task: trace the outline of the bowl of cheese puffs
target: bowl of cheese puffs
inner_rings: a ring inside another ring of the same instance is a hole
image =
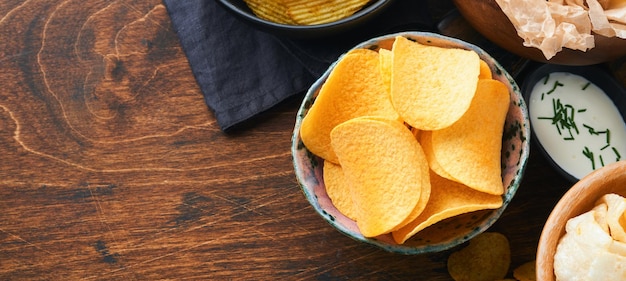
[[[235,16],[261,30],[274,34],[302,39],[324,37],[339,34],[353,29],[375,17],[392,3],[392,0],[348,0],[344,1],[326,0],[289,0],[285,1],[271,0],[217,0],[221,5]]]

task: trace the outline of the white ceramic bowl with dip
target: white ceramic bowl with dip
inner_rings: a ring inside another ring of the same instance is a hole
[[[626,158],[626,90],[604,70],[598,67],[543,65],[530,74],[523,85],[523,93],[528,106],[534,140],[544,155],[563,176],[572,182],[576,182],[594,170]]]

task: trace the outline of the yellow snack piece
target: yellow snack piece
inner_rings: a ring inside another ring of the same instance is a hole
[[[523,281],[535,281],[536,279],[536,263],[534,260],[525,263],[521,265],[514,269],[513,274],[513,275],[516,280]]]
[[[390,93],[391,89],[390,90],[391,84],[392,62],[392,53],[390,50],[384,49],[379,49],[380,67],[381,74],[383,78],[384,83],[387,88],[387,92]]]
[[[491,79],[493,78],[491,70],[489,66],[485,61],[481,59],[480,62],[479,79]]]
[[[375,119],[362,117],[349,120],[335,127],[331,134],[332,146],[337,155],[346,177],[354,185],[352,198],[356,208],[357,225],[364,237],[373,237],[390,232],[406,221],[407,217],[417,213],[415,209],[423,195],[431,193],[422,191],[430,188],[429,180],[424,180],[428,168],[426,159],[421,147],[408,128],[398,121]]]
[[[283,0],[284,5],[287,7],[287,13],[298,25],[310,25],[327,23],[339,20],[347,17],[353,14],[365,6],[370,0]]]
[[[293,19],[291,19],[287,13],[287,7],[282,4],[282,1],[278,0],[243,0],[253,12],[256,15],[260,18],[274,22],[282,24],[297,24]]]
[[[476,95],[467,113],[457,122],[446,128],[432,132],[432,149],[437,162],[452,178],[476,190],[495,195],[501,195],[504,191],[501,176],[501,153],[503,126],[509,106],[510,96],[507,87],[500,81],[489,79],[480,79],[477,84]]]
[[[244,0],[253,13],[259,17],[277,23],[295,25],[311,25],[328,23],[348,17],[364,7],[370,0],[270,0]]]
[[[509,241],[504,235],[496,232],[485,232],[471,239],[468,246],[458,251],[451,254],[448,259],[447,266],[450,276],[457,281],[472,281],[495,280],[503,279],[507,274],[510,264],[511,257]]]
[[[423,229],[445,219],[462,214],[485,209],[494,209],[499,208],[502,204],[502,196],[492,195],[477,191],[461,184],[444,178],[431,171],[430,175],[431,187],[430,199],[423,212],[417,218],[407,225],[392,233],[394,239],[397,243],[402,244],[412,236]]]
[[[346,180],[341,166],[328,161],[324,161],[323,171],[324,181],[326,191],[334,206],[343,214],[347,217],[353,220],[356,220],[354,205],[352,198],[352,192],[350,182]]]
[[[359,116],[378,116],[393,120],[398,120],[399,116],[392,106],[387,90],[380,72],[378,52],[364,49],[360,49],[347,54],[340,59],[321,88],[319,94],[307,114],[303,119],[300,130],[301,138],[305,146],[314,154],[330,162],[338,163],[338,159],[330,144],[330,132],[338,124]]]
[[[400,36],[395,39],[392,49],[391,101],[403,120],[411,126],[423,130],[438,130],[449,126],[458,120],[468,109],[474,96],[480,70],[480,59],[476,52],[468,50],[423,45]]]

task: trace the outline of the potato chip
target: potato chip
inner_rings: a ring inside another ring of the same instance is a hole
[[[503,279],[507,274],[510,264],[511,257],[509,241],[505,236],[500,233],[494,232],[484,232],[471,239],[468,246],[458,251],[452,253],[449,257],[447,263],[448,272],[453,279],[457,281],[473,281],[494,280]]]
[[[296,22],[288,16],[287,11],[287,7],[281,3],[283,1],[275,0],[243,0],[253,12],[256,15],[260,18],[274,22],[284,24],[296,24]]]
[[[501,196],[488,194],[480,192],[458,183],[444,178],[431,171],[430,175],[431,185],[431,192],[429,201],[422,213],[417,218],[407,225],[392,233],[394,239],[397,243],[401,244],[418,232],[425,228],[445,219],[465,213],[486,209],[492,209],[499,208],[502,204],[502,200]]]
[[[370,0],[283,0],[285,6],[287,6],[287,13],[297,24],[304,25],[308,25],[321,24],[336,21],[351,15],[365,6]]]
[[[390,50],[384,49],[379,49],[380,67],[381,74],[383,78],[384,84],[386,85],[388,93],[390,93],[391,82],[392,62],[392,53]]]
[[[535,281],[536,279],[536,263],[534,260],[525,263],[521,265],[514,269],[513,274],[513,275],[516,280],[523,281]]]
[[[333,204],[337,209],[340,212],[352,220],[356,220],[356,217],[354,209],[354,204],[352,198],[352,191],[350,188],[350,182],[346,180],[341,166],[328,161],[324,161],[323,172],[323,177],[326,191]]]
[[[609,227],[607,219],[608,211],[608,207],[606,203],[598,203],[592,210],[593,216],[594,214],[594,219],[598,224],[605,232],[609,233]]]
[[[488,79],[480,79],[478,83],[475,97],[467,113],[457,122],[446,128],[432,132],[432,150],[438,163],[452,178],[476,190],[495,195],[501,195],[504,191],[501,176],[501,153],[503,126],[509,106],[510,96],[507,87],[500,81]]]
[[[398,35],[393,45],[392,57],[391,101],[399,114],[410,126],[424,130],[438,130],[449,126],[460,118],[468,109],[475,93],[480,69],[480,59],[476,52],[468,50],[423,45]]]
[[[421,131],[418,139],[423,149],[429,164],[430,169],[437,174],[443,177],[454,181],[458,181],[451,176],[439,163],[435,157],[432,146],[432,131]]]
[[[361,116],[379,116],[397,121],[400,117],[391,104],[390,98],[380,72],[379,63],[379,54],[373,50],[359,49],[347,54],[340,59],[321,88],[319,94],[307,114],[303,119],[300,131],[302,142],[312,153],[328,161],[338,163],[337,157],[330,145],[330,132],[336,125],[353,118]]]
[[[608,225],[610,233],[614,240],[622,242],[626,242],[626,217],[624,217],[626,210],[626,199],[620,195],[614,194],[606,194],[598,201],[607,205],[606,221]]]
[[[396,121],[362,117],[349,120],[335,127],[331,133],[332,146],[337,155],[346,177],[354,185],[352,198],[356,208],[357,225],[364,237],[372,237],[387,233],[406,221],[407,217],[415,213],[415,209],[422,195],[430,193],[422,191],[430,188],[429,181],[422,178],[428,175],[428,170],[427,162],[421,147],[410,131],[403,123]]]
[[[492,74],[491,69],[487,63],[483,60],[481,58],[480,62],[479,77],[479,79],[491,79],[493,78]]]
[[[370,0],[349,0],[345,1],[331,0],[243,0],[257,17],[278,23],[293,25],[310,25],[327,23],[339,20],[350,16],[365,6]]]
[[[431,190],[430,172],[428,166],[427,160],[423,157],[423,164],[420,170],[415,172],[422,172],[422,182],[421,184],[422,188],[419,200],[410,215],[401,223],[397,225],[397,226],[390,230],[392,232],[396,231],[404,227],[419,217],[425,210],[429,202],[430,202]],[[415,137],[415,130],[410,130]]]

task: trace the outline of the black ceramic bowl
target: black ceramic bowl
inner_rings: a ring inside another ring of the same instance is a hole
[[[546,76],[558,72],[564,72],[581,76],[602,90],[614,105],[621,116],[621,121],[626,123],[626,89],[606,70],[598,66],[571,66],[548,64],[543,64],[531,72],[525,79],[522,85],[522,92],[529,111],[533,143],[554,168],[559,173],[569,181],[575,183],[587,174],[573,173],[572,165],[585,165],[587,169],[598,169],[619,159],[626,160],[626,150],[622,146],[626,141],[614,132],[610,134],[610,146],[608,139],[605,146],[599,147],[595,145],[586,145],[570,150],[572,155],[566,162],[557,160],[554,154],[549,149],[547,143],[555,139],[564,140],[560,145],[571,148],[571,141],[566,139],[571,139],[571,133],[561,129],[562,135],[555,137],[554,131],[558,131],[555,124],[549,125],[555,129],[551,132],[541,131],[538,126],[546,126],[545,123],[539,125],[540,122],[553,122],[555,119],[547,119],[558,114],[549,115],[544,110],[540,115],[533,107],[534,103],[530,100],[534,85],[547,83],[548,88],[555,88],[554,84],[558,79],[546,80]],[[576,138],[585,134],[590,134],[590,127],[597,133],[594,137],[601,137],[603,145],[606,138],[606,123],[595,124],[592,128],[584,123],[580,118],[586,114],[591,114],[603,116],[609,116],[607,112],[590,113],[585,106],[592,108],[594,103],[600,99],[586,97],[582,99],[586,105],[571,106],[576,113],[574,118],[578,132],[572,135]],[[551,103],[551,109],[557,101],[564,105],[568,105],[567,95],[588,95],[583,91],[564,91],[550,98],[546,94],[543,102]],[[604,160],[599,160],[599,155],[604,155]],[[543,94],[550,91],[538,91]],[[612,147],[622,147],[618,150]],[[592,119],[586,118],[587,123]],[[584,149],[591,147],[588,151]],[[593,153],[582,153],[585,151]],[[552,137],[547,138],[548,134]]]
[[[390,5],[394,1],[390,0],[373,0],[360,10],[348,17],[340,20],[328,23],[315,25],[291,25],[275,23],[258,17],[253,13],[243,0],[216,0],[224,7],[240,19],[252,25],[261,30],[271,33],[279,35],[302,39],[323,37],[335,35],[351,30],[359,26],[373,18]]]

